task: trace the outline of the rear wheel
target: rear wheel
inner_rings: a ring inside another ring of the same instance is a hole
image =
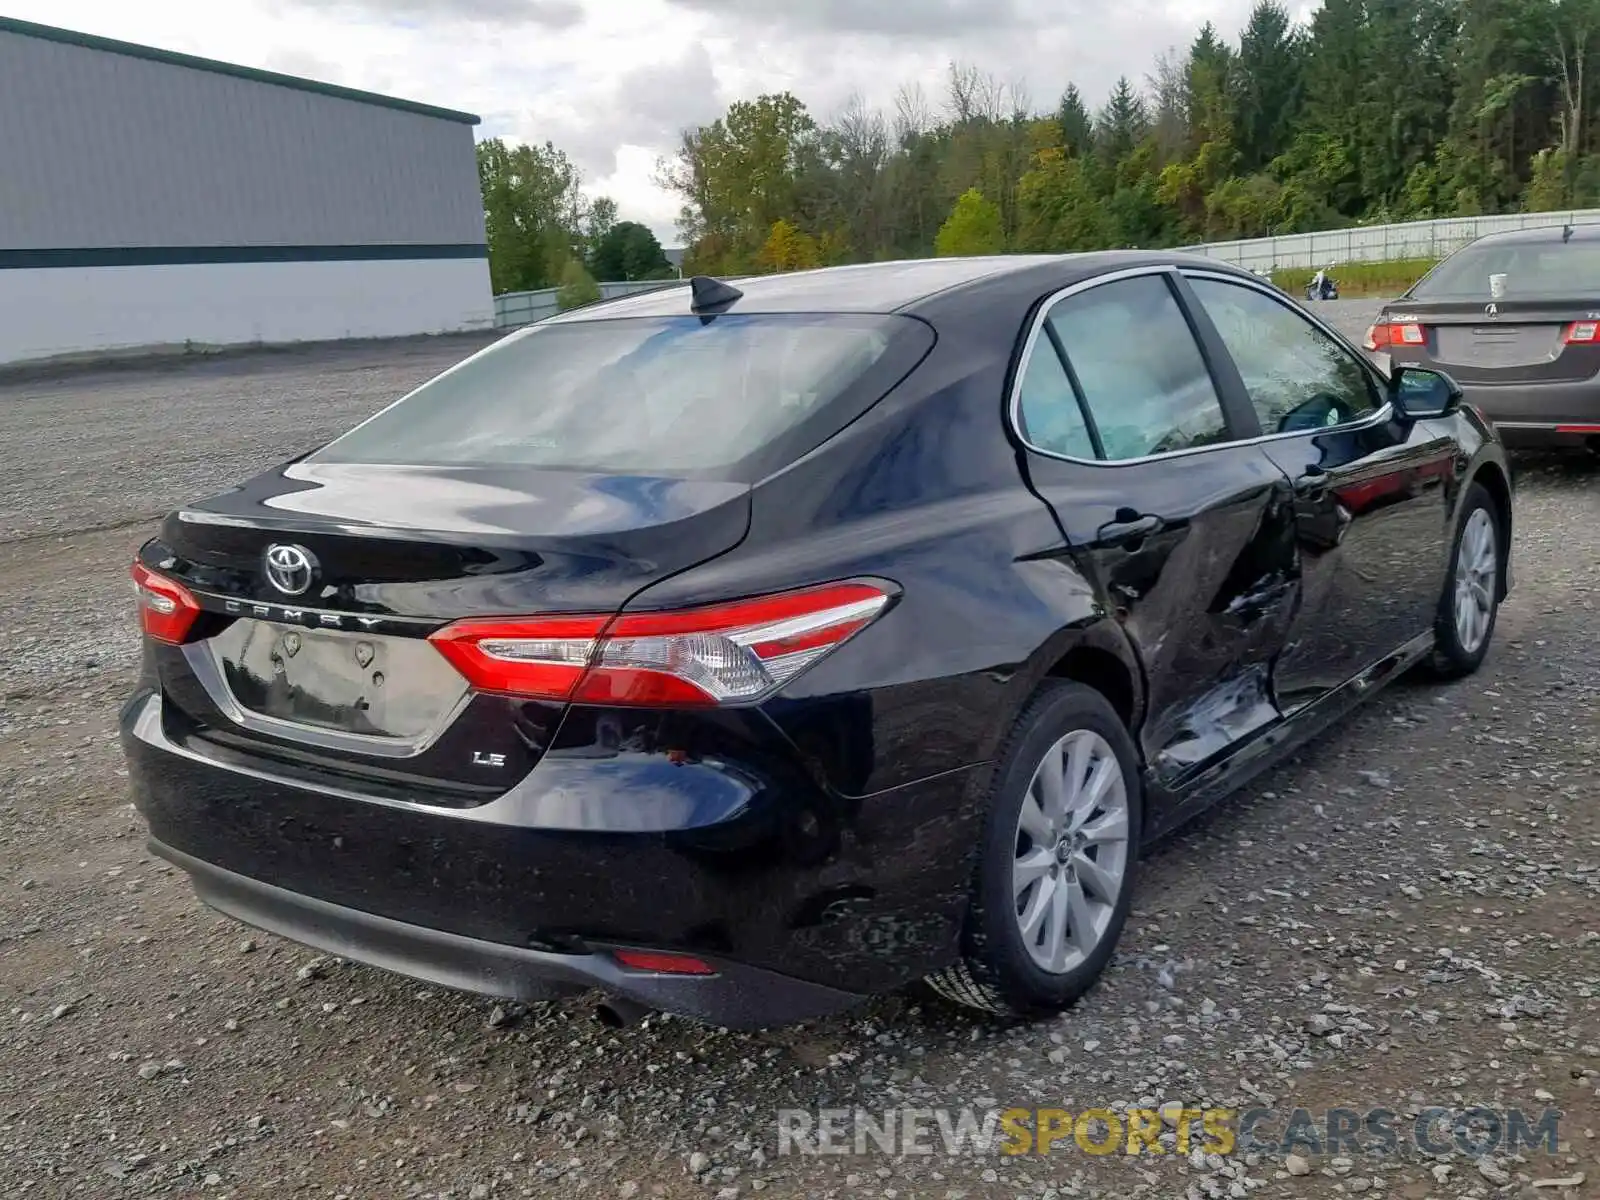
[[[934,990],[949,999],[990,1012],[1021,1016],[1051,1014],[1069,1007],[1095,983],[1113,953],[1130,907],[1142,815],[1142,793],[1132,739],[1105,697],[1081,684],[1051,683],[1030,702],[1011,733],[994,784],[959,962],[927,980]]]
[[[1480,484],[1472,484],[1467,494],[1451,557],[1449,572],[1436,617],[1435,628],[1436,647],[1430,663],[1435,673],[1446,678],[1462,677],[1477,670],[1487,653],[1497,620],[1503,544],[1498,511],[1491,496]]]

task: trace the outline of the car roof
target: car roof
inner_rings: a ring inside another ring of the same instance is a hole
[[[1464,248],[1488,245],[1524,244],[1561,244],[1567,242],[1600,242],[1600,222],[1567,226],[1553,225],[1487,234],[1467,244]],[[1571,229],[1570,237],[1565,235],[1566,227]]]
[[[725,278],[744,295],[726,311],[754,313],[811,312],[870,313],[913,312],[936,297],[945,300],[965,289],[984,285],[985,296],[993,296],[995,285],[1011,279],[1019,291],[1037,291],[1066,286],[1111,271],[1137,266],[1164,265],[1195,266],[1241,273],[1231,265],[1197,255],[1171,251],[1108,251],[1061,255],[1009,255],[939,258],[858,264],[763,276]],[[549,318],[541,324],[628,318],[689,315],[689,280],[594,304]]]

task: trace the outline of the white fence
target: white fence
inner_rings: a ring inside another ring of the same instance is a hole
[[[1249,269],[1312,268],[1341,263],[1394,261],[1404,259],[1440,258],[1482,235],[1527,228],[1600,223],[1600,209],[1455,218],[1364,227],[1190,246],[1184,249]],[[555,288],[546,290],[505,294],[495,297],[496,326],[503,329],[526,325],[553,315],[558,311]],[[604,299],[673,285],[680,281],[603,282],[599,284]]]
[[[1527,228],[1600,223],[1600,209],[1591,209],[1444,219],[1364,227],[1191,246],[1185,249],[1249,269],[1318,268],[1334,263],[1377,262],[1424,258],[1441,258],[1482,235]]]
[[[541,290],[500,294],[494,297],[496,328],[507,329],[530,324],[554,315],[559,311],[557,299],[558,289]],[[599,285],[603,299],[611,299],[625,295],[675,285],[679,280],[652,281],[604,282]]]

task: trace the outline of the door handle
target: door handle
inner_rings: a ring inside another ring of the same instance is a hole
[[[1114,520],[1100,527],[1097,538],[1102,544],[1124,545],[1141,541],[1164,528],[1165,522],[1158,516],[1151,514],[1139,514],[1127,509],[1118,510]]]

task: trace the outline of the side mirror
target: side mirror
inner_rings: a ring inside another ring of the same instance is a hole
[[[1463,396],[1460,386],[1446,373],[1417,366],[1397,366],[1390,376],[1390,399],[1397,413],[1404,418],[1414,420],[1442,417],[1454,411],[1460,406]]]

